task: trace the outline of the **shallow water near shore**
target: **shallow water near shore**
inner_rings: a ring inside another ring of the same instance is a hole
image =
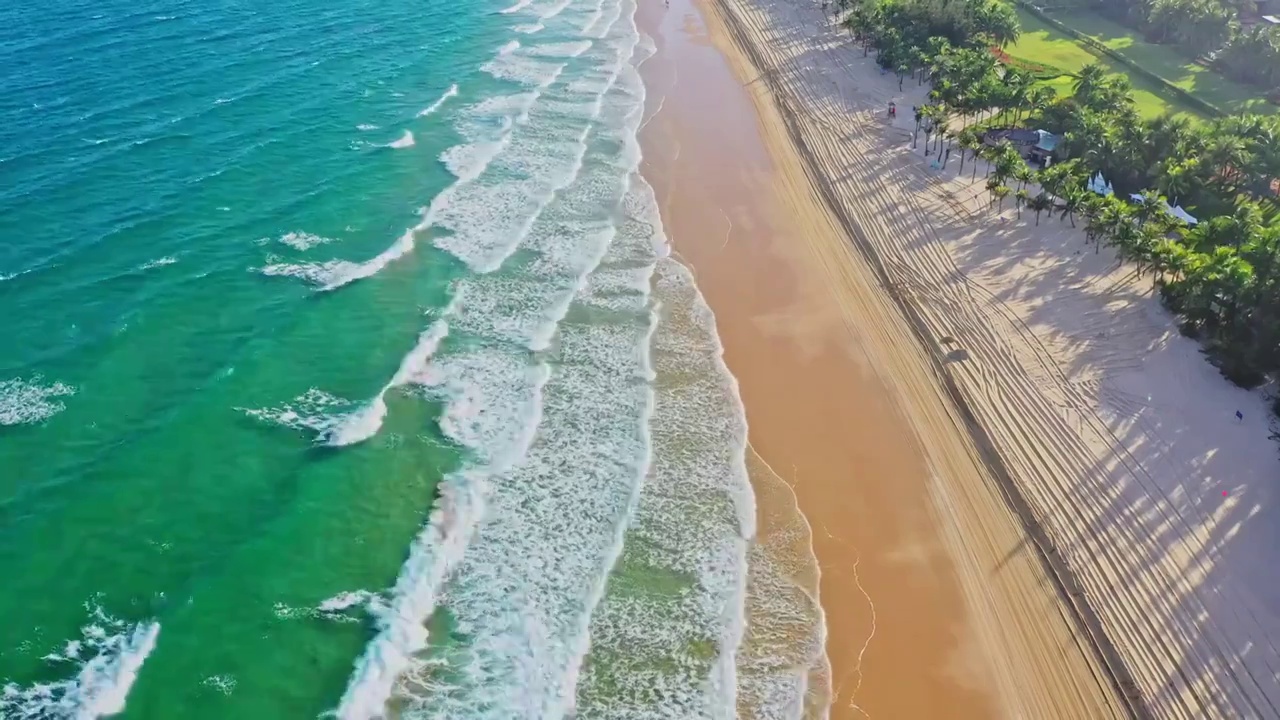
[[[15,341],[0,345],[0,610],[0,715],[7,717],[378,717],[388,705],[405,717],[732,717],[739,698],[753,696],[739,671],[756,504],[746,474],[746,420],[710,314],[687,269],[670,256],[653,192],[638,171],[646,92],[637,68],[654,50],[636,26],[633,0],[524,0],[473,7],[286,3],[268,8],[58,3],[51,8],[0,10],[19,38],[0,54],[26,70],[0,113],[7,187],[0,193],[0,330]],[[154,57],[174,58],[159,74]]]

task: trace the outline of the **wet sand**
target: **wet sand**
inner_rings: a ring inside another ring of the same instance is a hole
[[[812,542],[821,572],[820,599],[826,614],[834,718],[1110,717],[1118,712],[1110,687],[1065,614],[1059,594],[1000,494],[906,324],[814,190],[759,77],[730,42],[713,9],[675,0],[669,8],[656,0],[642,4],[638,19],[659,50],[643,67],[651,118],[643,128],[644,172],[658,194],[666,230],[679,257],[691,266],[716,318],[729,366],[741,385],[753,457],[749,459],[764,516],[772,505],[792,500],[776,490],[777,480],[787,483],[812,529]],[[823,688],[810,692],[823,705]]]

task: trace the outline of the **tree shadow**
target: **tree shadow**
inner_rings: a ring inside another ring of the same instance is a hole
[[[997,218],[983,203],[980,166],[976,182],[959,176],[954,157],[941,171],[927,169],[928,158],[883,117],[889,100],[909,108],[924,92],[878,71],[846,37],[834,38],[818,9],[792,0],[754,0],[743,10],[726,9],[767,36],[769,48],[750,50],[757,65],[766,67],[781,110],[823,193],[881,278],[933,350],[939,373],[966,415],[1005,496],[1025,522],[1026,537],[991,570],[996,574],[1016,553],[1034,547],[1051,571],[1066,605],[1075,609],[1080,642],[1097,648],[1106,663],[1121,657],[1119,691],[1141,698],[1145,711],[1158,716],[1280,717],[1280,656],[1272,636],[1280,624],[1280,582],[1271,582],[1269,560],[1280,543],[1280,522],[1266,518],[1275,512],[1273,447],[1256,420],[1235,435],[1205,420],[1203,414],[1221,412],[1224,423],[1239,406],[1260,417],[1267,411],[1258,397],[1232,387],[1176,331],[1174,320],[1156,301],[1149,281],[1056,217]]]

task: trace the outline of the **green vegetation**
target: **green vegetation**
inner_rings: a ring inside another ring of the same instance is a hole
[[[1183,333],[1200,338],[1226,377],[1244,386],[1254,386],[1280,371],[1280,227],[1266,218],[1275,205],[1272,183],[1280,174],[1280,116],[1240,115],[1194,123],[1184,116],[1142,117],[1130,81],[1096,62],[1079,67],[1073,76],[1044,83],[1042,74],[997,61],[1005,48],[1024,48],[1013,10],[997,0],[840,0],[845,26],[882,67],[930,83],[929,104],[916,110],[917,137],[923,130],[925,154],[945,158],[958,153],[961,171],[968,156],[987,159],[987,186],[995,208],[1012,199],[1018,209],[1072,223],[1082,220],[1089,244],[1112,247],[1140,273],[1149,273],[1168,307],[1183,318]],[[983,131],[996,122],[1048,130],[1061,138],[1053,150],[1054,163],[1034,174],[1017,151],[1004,140],[993,146]],[[1200,216],[1200,223],[1190,227],[1165,211],[1166,195]],[[1087,191],[1087,179],[1100,171],[1113,185],[1116,195],[1103,197]],[[1041,64],[1072,65],[1072,51],[1057,45]],[[1041,188],[1033,195],[1027,187],[1033,183]],[[1141,192],[1135,203],[1122,199]]]
[[[1259,89],[1246,86],[1231,80],[1208,68],[1189,60],[1172,46],[1147,42],[1135,32],[1096,13],[1087,11],[1053,12],[1053,18],[1077,31],[1094,39],[1113,51],[1177,87],[1228,113],[1250,112],[1265,114],[1280,112],[1280,108],[1266,101]]]
[[[1171,48],[1188,60],[1213,56],[1213,66],[1224,75],[1254,88],[1262,96],[1274,96],[1280,83],[1280,29],[1265,22],[1244,28],[1237,18],[1257,12],[1257,3],[1252,0],[1089,0],[1092,9],[1138,32],[1147,42]],[[1159,65],[1182,66],[1177,61]]]
[[[1185,104],[1157,85],[1131,72],[1121,64],[1103,55],[1096,53],[1022,8],[1016,8],[1017,17],[1023,30],[1016,43],[1010,45],[1006,50],[1010,55],[1021,60],[1055,66],[1065,74],[1043,82],[1062,95],[1068,95],[1073,81],[1072,75],[1087,66],[1096,64],[1103,67],[1109,72],[1127,77],[1132,85],[1135,106],[1141,116],[1151,118],[1170,112],[1196,114],[1195,108]]]

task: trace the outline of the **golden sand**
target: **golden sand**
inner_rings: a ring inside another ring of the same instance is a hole
[[[758,487],[770,472],[790,486],[812,528],[813,549],[821,569],[820,600],[826,612],[834,718],[1081,718],[1114,716],[1120,704],[1063,613],[1060,597],[1000,494],[914,336],[809,181],[762,79],[731,41],[714,9],[675,0],[670,7],[647,1],[639,11],[640,26],[657,41],[658,53],[643,66],[651,118],[643,130],[644,172],[657,192],[667,233],[715,312],[729,367],[741,385]],[[760,492],[762,502],[777,502],[776,493]]]

